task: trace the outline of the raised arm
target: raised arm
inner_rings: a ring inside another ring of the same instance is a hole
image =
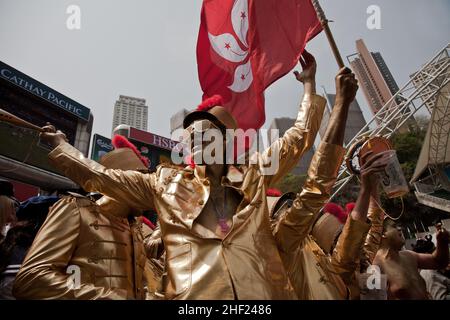
[[[373,192],[370,200],[368,212],[368,218],[370,221],[370,228],[364,243],[363,248],[363,252],[366,265],[368,268],[368,265],[372,264],[376,254],[381,244],[383,228],[384,212],[379,205],[381,202],[379,194],[378,188],[375,188],[375,192]]]
[[[135,171],[127,171],[108,169],[96,162],[87,158],[79,151],[65,141],[65,136],[61,131],[56,132],[55,128],[51,125],[44,127],[45,133],[41,133],[40,138],[55,148],[49,154],[49,160],[51,164],[62,172],[66,176],[80,185],[85,190],[91,192],[98,192],[125,204],[133,208],[144,210],[153,209],[153,202],[155,179],[155,174],[145,174]]]
[[[280,217],[278,222],[275,226],[273,233],[281,250],[285,252],[291,252],[297,249],[310,230],[312,223],[325,203],[329,199],[332,188],[336,180],[337,174],[345,154],[345,149],[339,146],[322,142],[316,151],[310,165],[307,178],[301,192],[297,194],[296,198],[293,203],[292,207],[287,210],[284,215]]]
[[[316,63],[314,57],[305,50],[300,60],[303,70],[301,73],[295,72],[296,79],[304,84],[304,96],[294,125],[286,131],[284,135],[273,143],[261,156],[260,162],[265,168],[265,180],[267,185],[270,186],[296,166],[303,154],[313,146],[318,131],[320,127],[326,101],[323,97],[316,95],[315,84]]]
[[[13,294],[18,299],[127,299],[127,292],[123,290],[110,290],[92,285],[80,284],[79,288],[72,286],[71,274],[67,273],[69,264],[76,247],[77,239],[80,232],[80,213],[76,203],[76,199],[72,197],[65,197],[56,203],[51,209],[46,220],[37,235],[23,263],[14,283]]]
[[[409,252],[416,257],[419,270],[420,269],[443,269],[448,265],[449,261],[449,232],[439,225],[437,227],[437,232],[436,236],[437,246],[436,250],[431,254],[421,254],[411,251]]]
[[[361,186],[355,206],[347,220],[333,252],[331,261],[336,272],[340,275],[344,282],[348,285],[353,281],[354,274],[361,258],[360,254],[370,226],[367,220],[367,216],[371,195],[375,193],[373,190],[378,188],[378,173],[383,171],[387,163],[387,158],[382,155],[374,155],[366,154],[367,160],[361,169]]]
[[[311,162],[306,181],[300,193],[297,194],[292,206],[279,220],[274,229],[274,234],[278,242],[280,249],[287,252],[297,249],[310,230],[312,224],[325,202],[329,200],[332,188],[336,180],[339,168],[343,161],[345,150],[342,146],[344,140],[344,136],[348,112],[348,109],[356,94],[358,88],[356,79],[349,69],[343,68],[339,72],[336,78],[336,88],[337,94],[336,103],[333,109],[327,129],[322,141]]]

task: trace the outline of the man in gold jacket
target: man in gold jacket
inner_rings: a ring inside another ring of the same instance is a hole
[[[343,230],[335,217],[326,212],[312,225],[316,219],[320,209],[320,206],[310,208],[310,212],[304,211],[305,228],[302,234],[304,238],[297,249],[282,253],[282,258],[299,299],[306,300],[322,300],[359,299],[358,273],[361,259],[372,257],[371,252],[376,251],[378,246],[378,238],[379,220],[383,218],[381,212],[372,207],[378,193],[378,185],[376,173],[384,169],[387,159],[379,155],[369,158],[361,176],[362,186],[355,207],[346,219]],[[279,219],[293,214],[296,210],[289,205],[290,199],[303,203],[306,193],[303,189],[297,196],[290,194],[285,194],[274,203],[271,216],[275,230]],[[322,204],[329,200],[331,187],[334,183],[324,185],[323,192],[317,194],[317,199],[322,199]],[[342,162],[343,158],[338,156],[337,161]],[[308,234],[311,225],[313,230]],[[369,199],[371,206],[368,211]]]
[[[271,217],[275,237],[286,243],[280,250],[286,269],[299,299],[311,300],[316,299],[347,299],[353,292],[354,276],[360,257],[360,253],[370,225],[366,222],[367,209],[361,206],[368,204],[372,180],[377,170],[381,170],[384,164],[375,162],[380,157],[374,157],[368,161],[362,175],[363,186],[355,208],[347,219],[343,230],[334,249],[335,230],[325,227],[328,214],[323,215],[315,225],[316,235],[321,237],[322,248],[310,233],[312,227],[323,205],[328,201],[340,167],[343,161],[345,150],[342,146],[343,142],[349,104],[354,98],[357,88],[357,82],[348,70],[343,70],[336,79],[336,88],[338,95],[326,132],[319,147],[318,152],[314,156],[309,169],[307,179],[303,188],[296,196],[284,196],[275,203]],[[334,155],[328,162],[327,172],[316,163],[320,160],[320,151],[329,147],[330,143],[335,149]],[[281,230],[289,221],[295,221],[297,227],[289,231]],[[353,95],[349,95],[352,90],[344,90],[345,82],[349,82],[348,86],[353,89]],[[287,204],[290,197],[293,201],[292,205]],[[328,217],[336,219],[334,215]]]
[[[88,191],[97,191],[125,203],[142,209],[157,208],[166,257],[167,280],[163,288],[166,299],[295,299],[296,295],[281,260],[279,249],[289,250],[296,247],[299,238],[291,230],[303,227],[303,220],[295,219],[282,221],[275,238],[271,232],[266,196],[267,188],[292,169],[301,157],[313,144],[320,124],[326,100],[315,94],[315,62],[312,56],[305,52],[302,62],[304,71],[296,77],[305,84],[305,93],[296,122],[283,136],[257,157],[257,164],[227,165],[216,162],[208,165],[203,162],[183,168],[161,164],[153,175],[134,172],[108,169],[86,158],[77,150],[65,142],[63,134],[45,126],[48,133],[41,134],[41,138],[56,148],[49,154],[50,161],[66,175],[77,182]],[[185,117],[185,128],[197,132],[205,127],[222,129],[237,129],[236,122],[224,108],[214,105],[207,109],[196,111]],[[340,147],[329,144],[318,150],[311,173],[321,179],[327,179],[335,174],[335,163],[328,164]],[[264,169],[273,155],[279,161],[278,170],[271,174],[264,174]],[[312,206],[317,201],[312,191],[308,201]],[[343,92],[349,91],[348,81],[345,81]],[[197,145],[192,148],[194,156],[199,150]],[[305,186],[313,190],[318,187],[314,184]],[[200,150],[208,146],[204,142]]]
[[[19,299],[144,299],[144,267],[147,262],[143,243],[142,222],[133,216],[140,214],[127,205],[105,196],[96,201],[89,197],[73,194],[64,197],[51,208],[45,222],[36,237],[28,253],[16,278],[13,291],[14,296]],[[125,170],[148,170],[129,147],[115,150],[102,157],[102,163],[109,168],[121,168]]]

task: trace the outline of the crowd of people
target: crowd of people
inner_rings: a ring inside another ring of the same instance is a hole
[[[441,226],[437,227],[436,248],[429,239],[419,239],[413,251],[403,249],[405,240],[400,230],[385,216],[380,204],[379,175],[387,164],[387,156],[368,152],[361,158],[360,189],[356,201],[344,209],[330,202],[331,193],[346,152],[343,143],[349,108],[358,90],[358,83],[350,69],[342,68],[336,76],[336,98],[327,128],[309,166],[305,183],[296,190],[282,195],[268,192],[275,183],[293,168],[314,143],[320,126],[326,101],[315,92],[316,60],[305,50],[300,60],[303,71],[294,75],[304,88],[304,94],[294,126],[261,154],[254,154],[251,164],[227,164],[215,162],[196,161],[185,166],[161,164],[155,172],[148,172],[148,166],[135,148],[122,137],[115,137],[113,143],[116,148],[101,159],[100,164],[88,159],[68,143],[64,134],[49,124],[39,138],[53,147],[48,157],[51,164],[81,187],[80,193],[69,193],[59,196],[38,196],[21,203],[15,200],[12,185],[4,180],[0,200],[1,237],[0,248],[0,299],[263,299],[340,300],[364,298],[371,289],[360,280],[370,267],[376,266],[380,271],[379,276],[386,281],[385,286],[377,287],[378,299],[449,299],[449,233]],[[237,128],[236,119],[215,100],[202,102],[202,107],[186,116],[184,126],[189,134],[198,134],[212,128],[221,132]],[[272,174],[263,174],[263,168],[276,153],[279,168]],[[144,213],[149,210],[157,211],[158,219],[156,225],[146,219]],[[209,147],[210,140],[199,146],[191,146],[194,155]]]

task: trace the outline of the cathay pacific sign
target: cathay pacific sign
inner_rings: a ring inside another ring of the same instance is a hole
[[[69,98],[33,79],[0,61],[0,77],[34,94],[71,113],[84,120],[89,120],[90,109],[87,108]]]

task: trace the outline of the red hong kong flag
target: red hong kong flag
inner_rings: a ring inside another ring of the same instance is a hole
[[[307,42],[320,32],[322,28],[310,0],[204,0],[202,10],[200,27],[197,46],[197,58],[200,83],[204,94],[204,99],[219,93],[223,98],[225,107],[231,112],[238,122],[240,128],[245,130],[250,128],[258,129],[265,123],[264,90],[271,84],[294,68],[305,47]]]

